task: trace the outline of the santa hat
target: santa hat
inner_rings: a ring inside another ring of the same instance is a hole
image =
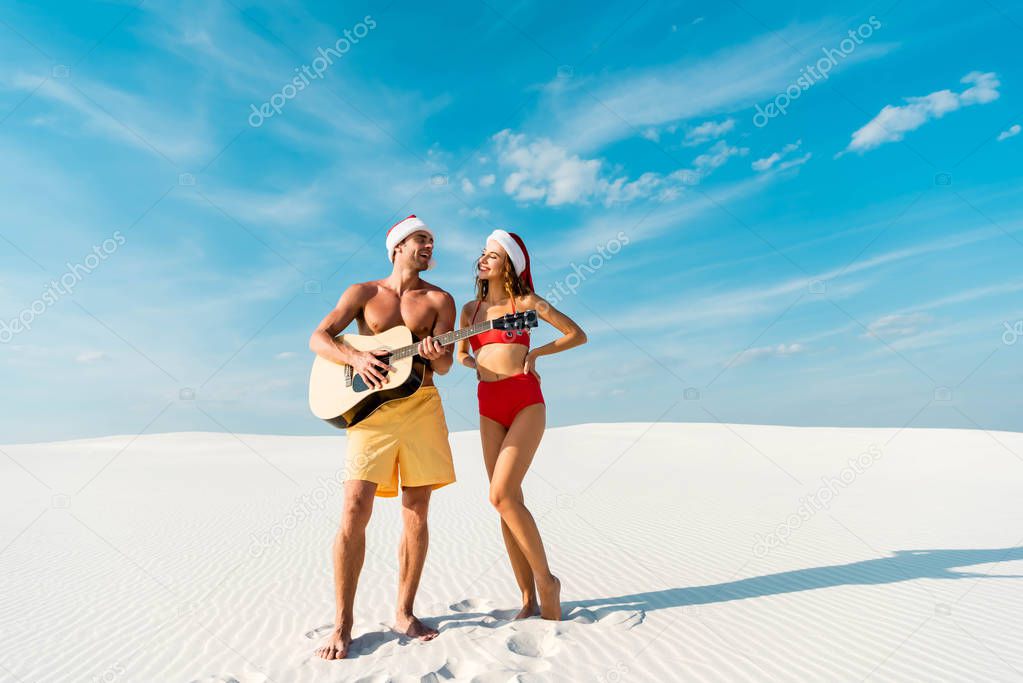
[[[399,243],[415,232],[419,231],[423,231],[434,237],[432,232],[420,218],[412,214],[392,226],[388,231],[386,237],[386,243],[389,259],[393,264],[394,258],[394,252]],[[434,263],[431,258],[430,268]]]
[[[535,290],[531,274],[529,255],[523,240],[516,234],[500,229],[495,229],[487,238],[498,242],[507,253],[515,272],[531,291]]]

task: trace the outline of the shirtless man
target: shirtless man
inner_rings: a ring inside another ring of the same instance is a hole
[[[413,616],[413,605],[428,548],[427,511],[432,490],[456,481],[441,400],[433,381],[433,373],[446,374],[454,361],[451,349],[442,347],[433,337],[453,330],[456,312],[452,295],[421,279],[419,274],[431,266],[434,240],[431,230],[414,214],[394,225],[387,234],[388,255],[393,265],[391,274],[383,279],[352,285],[343,293],[335,309],[324,318],[310,338],[310,350],[327,359],[352,366],[371,386],[380,387],[390,366],[378,356],[386,352],[361,352],[333,339],[355,319],[360,335],[378,334],[397,325],[405,325],[422,341],[420,356],[430,362],[422,387],[410,397],[386,403],[369,417],[348,430],[347,474],[342,517],[334,545],[334,566],[336,613],[334,629],[326,645],[315,651],[319,657],[330,660],[346,658],[350,646],[353,621],[353,603],[365,552],[365,529],[370,518],[374,496],[396,497],[401,480],[403,532],[399,550],[399,580],[395,630],[402,634],[428,641],[439,633]]]

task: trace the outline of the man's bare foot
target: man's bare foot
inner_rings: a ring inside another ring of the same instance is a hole
[[[543,619],[561,621],[561,607],[560,600],[561,582],[557,577],[552,575],[552,581],[543,585],[538,581],[537,586],[540,597],[540,613]]]
[[[326,645],[316,650],[315,654],[319,657],[328,660],[341,659],[345,659],[348,653],[351,641],[351,628],[337,627],[332,632]]]
[[[535,599],[526,601],[519,613],[514,618],[515,620],[526,619],[540,614],[540,609]]]
[[[426,625],[413,615],[399,615],[396,619],[394,630],[403,635],[419,639],[425,641],[431,640],[439,634],[438,630]]]

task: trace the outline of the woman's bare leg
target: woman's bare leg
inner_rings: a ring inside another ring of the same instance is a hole
[[[521,484],[542,438],[545,427],[546,412],[544,404],[534,404],[521,410],[513,421],[502,443],[491,477],[490,500],[501,516],[527,560],[532,572],[540,598],[541,614],[544,618],[557,620],[561,618],[560,597],[560,581],[551,574],[543,544],[535,520],[524,504]]]
[[[502,518],[501,523],[502,534],[515,578],[522,595],[522,608],[515,618],[519,619],[533,616],[539,613],[538,603],[533,575],[529,563],[507,525]],[[485,464],[489,478],[491,478],[507,431],[500,423],[485,417],[480,418],[480,430]]]

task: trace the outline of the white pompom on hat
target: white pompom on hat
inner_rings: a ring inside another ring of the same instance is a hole
[[[432,237],[434,237],[432,230],[420,219],[414,214],[412,214],[393,225],[388,231],[386,237],[386,245],[389,259],[393,264],[394,258],[394,252],[399,243],[415,232],[420,231],[426,232]],[[434,262],[431,259],[431,268]]]

